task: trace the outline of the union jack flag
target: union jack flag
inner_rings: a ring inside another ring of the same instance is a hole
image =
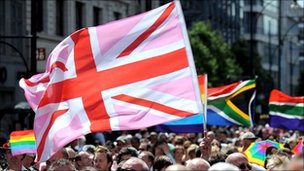
[[[21,78],[20,85],[25,90],[25,97],[36,114],[34,124],[34,128],[37,146],[37,161],[45,161],[66,144],[83,135],[93,132],[98,132],[112,130],[129,130],[143,128],[193,115],[202,112],[202,107],[197,77],[189,41],[183,16],[179,1],[175,1],[145,13],[99,26],[86,28],[76,31],[65,39],[53,50],[48,59],[45,72],[34,76],[27,80]]]

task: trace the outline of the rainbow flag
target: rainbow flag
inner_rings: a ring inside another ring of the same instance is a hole
[[[303,151],[303,141],[304,140],[300,139],[297,145],[293,148],[292,153],[293,151],[294,155],[298,155],[302,153]]]
[[[12,155],[14,156],[22,154],[31,153],[35,153],[36,155],[36,144],[35,140],[34,131],[32,130],[25,130],[21,131],[13,131],[10,135],[10,139],[9,141],[11,149]]]

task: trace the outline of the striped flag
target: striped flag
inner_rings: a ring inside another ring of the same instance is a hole
[[[272,90],[270,95],[269,104],[269,125],[274,128],[279,128],[289,130],[297,130],[304,131],[304,96],[298,97],[292,97],[287,95],[283,93],[278,90]]]
[[[231,125],[240,125],[249,126],[253,124],[252,118],[254,113],[255,85],[256,87],[255,80],[251,80],[241,81],[231,84],[219,87],[208,88],[207,92],[203,89],[206,85],[205,80],[203,75],[198,78],[202,95],[202,99],[205,104],[205,91],[208,95],[207,100],[208,102],[206,115],[203,114],[199,114],[182,119],[170,122],[156,126],[157,131],[165,132],[188,133],[186,132],[198,133],[203,131],[203,124],[206,122],[203,122],[207,120],[207,125],[218,125],[222,126]],[[208,118],[206,119],[203,117],[205,116]]]
[[[303,140],[304,139],[300,138],[298,143],[292,150],[292,151],[294,155],[298,155],[302,153],[303,153]]]
[[[228,125],[235,125],[252,126],[253,124],[254,105],[254,103],[256,92],[255,88],[256,86],[255,80],[248,80],[244,81],[241,81],[231,84],[219,87],[211,88],[208,89],[207,125],[221,125],[223,126]]]
[[[22,154],[31,153],[37,154],[36,153],[36,144],[35,140],[34,131],[32,130],[26,130],[22,131],[15,131],[11,132],[10,137],[9,144],[10,142],[11,151],[13,156]]]
[[[27,80],[21,78],[20,85],[24,90],[27,100],[35,113],[34,129],[37,145],[37,161],[45,161],[65,145],[83,135],[93,132],[140,129],[197,114],[202,112],[202,106],[196,71],[181,7],[179,1],[174,1],[151,11],[135,16],[112,22],[101,26],[85,28],[75,32],[57,45],[48,58],[45,72],[34,76]]]

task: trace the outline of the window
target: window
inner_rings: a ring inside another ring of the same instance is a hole
[[[146,11],[148,11],[152,9],[152,4],[151,0],[146,0]]]
[[[102,22],[102,9],[97,7],[94,7],[93,10],[93,14],[94,20],[93,18],[94,21],[93,22],[94,26],[100,25]]]
[[[76,29],[80,29],[84,27],[83,20],[83,5],[84,7],[83,3],[79,2],[76,2],[76,16],[75,14],[76,18]]]
[[[11,4],[11,11],[10,9],[11,15],[11,19],[10,17],[11,23],[9,33],[11,35],[20,36],[24,34],[23,29],[19,29],[22,28],[24,25],[24,17],[23,13],[24,9],[24,2],[22,1],[13,1]],[[22,40],[18,39],[12,39],[10,43],[14,46],[20,51],[22,52],[23,51]],[[10,53],[13,55],[16,55],[16,51],[12,50]]]
[[[268,34],[270,31],[271,35],[275,35],[278,34],[278,25],[277,25],[278,23],[276,18],[273,18],[269,16],[265,15],[263,17],[263,24],[264,28],[263,29],[265,34]]]
[[[37,32],[39,32],[43,31],[43,15],[44,17],[43,13],[44,9],[43,8],[43,0],[39,0],[35,1],[37,2],[36,6],[37,10],[37,15],[36,13],[37,19],[36,21],[37,27],[36,26]]]
[[[64,17],[64,1],[62,0],[56,0],[56,34],[60,36],[63,36],[64,34],[64,22],[63,17],[64,19],[63,15]]]
[[[118,20],[121,19],[122,16],[121,13],[117,12],[112,13],[114,14],[114,20]]]
[[[6,10],[5,9],[5,1],[0,1],[0,19],[1,17],[0,24],[0,35],[4,35],[5,34],[4,31],[5,31],[4,29],[5,23],[4,25],[5,21],[5,16],[4,18]]]

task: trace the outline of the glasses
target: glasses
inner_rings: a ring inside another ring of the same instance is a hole
[[[239,167],[239,168],[243,170],[244,169],[248,168],[250,170],[253,168],[247,163],[248,164],[243,163],[237,167]]]

